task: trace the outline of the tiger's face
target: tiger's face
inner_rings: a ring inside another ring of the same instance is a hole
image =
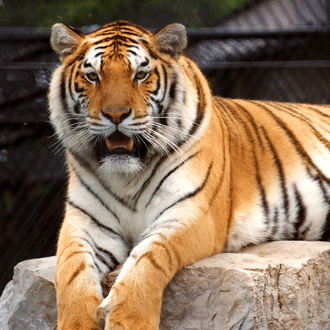
[[[117,172],[134,172],[142,170],[145,162],[156,154],[166,154],[181,134],[169,134],[169,126],[173,131],[185,125],[174,118],[180,118],[180,113],[172,114],[172,120],[168,110],[169,106],[180,108],[183,98],[178,87],[183,82],[177,62],[178,55],[186,45],[186,41],[183,26],[173,25],[172,30],[153,35],[146,30],[126,22],[117,22],[103,27],[87,36],[63,24],[54,25],[51,41],[53,48],[58,52],[62,61],[62,66],[55,72],[51,85],[50,99],[51,117],[58,133],[66,147],[78,153],[84,154],[93,160],[100,168]]]
[[[87,91],[88,100],[84,109],[86,115],[89,130],[94,137],[93,141],[95,154],[98,161],[118,169],[127,169],[131,172],[132,168],[141,166],[146,155],[148,140],[145,136],[152,129],[152,121],[153,109],[146,101],[143,96],[147,94],[148,88],[154,90],[157,86],[157,80],[152,63],[142,46],[127,47],[123,46],[116,49],[115,42],[100,55],[99,46],[95,46],[86,54],[77,79],[77,88],[80,95]],[[103,64],[104,58],[109,59]]]

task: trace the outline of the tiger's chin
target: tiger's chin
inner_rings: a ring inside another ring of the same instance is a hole
[[[119,174],[127,176],[131,176],[136,174],[142,171],[144,167],[142,162],[140,159],[130,155],[111,155],[104,158],[100,161],[99,172],[102,175],[109,176],[115,174]]]

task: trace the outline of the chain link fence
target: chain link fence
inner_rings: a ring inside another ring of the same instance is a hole
[[[52,71],[58,66],[58,59],[49,46],[50,28],[54,23],[62,21],[88,32],[103,24],[119,19],[129,20],[148,28],[155,29],[176,21],[187,25],[189,43],[187,54],[197,62],[211,83],[214,93],[225,97],[312,103],[330,103],[330,0],[183,0],[179,2],[140,0],[61,0],[52,2],[37,0],[0,0],[0,270],[0,293],[11,277],[13,266],[25,259],[47,256],[55,254],[56,240],[64,209],[66,178],[63,152],[48,121],[47,90]]]

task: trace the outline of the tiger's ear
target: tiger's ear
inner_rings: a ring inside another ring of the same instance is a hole
[[[52,27],[51,38],[50,40],[53,50],[57,52],[61,61],[63,61],[65,57],[73,53],[81,42],[85,37],[81,32],[65,24],[61,23],[57,23]]]
[[[157,49],[161,52],[170,54],[174,59],[178,59],[182,51],[186,48],[187,44],[187,37],[185,28],[182,24],[174,23],[176,24],[171,24],[161,29],[155,33],[152,37],[152,39]]]

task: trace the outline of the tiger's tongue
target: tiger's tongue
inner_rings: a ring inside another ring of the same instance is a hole
[[[131,151],[133,147],[134,142],[133,139],[125,135],[118,131],[117,131],[107,138],[106,139],[106,144],[107,148],[111,151],[117,148],[127,149],[127,150]]]

